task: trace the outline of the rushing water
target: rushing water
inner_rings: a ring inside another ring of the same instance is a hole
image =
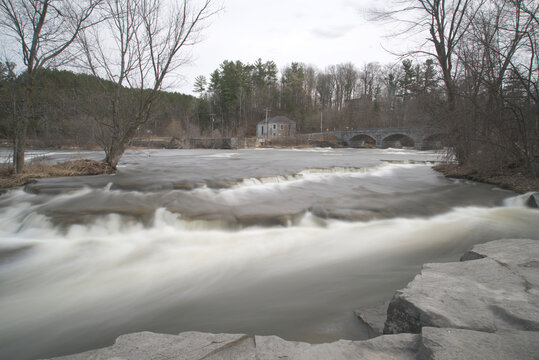
[[[405,286],[425,262],[454,260],[473,244],[501,238],[537,238],[539,231],[538,211],[523,207],[523,196],[488,185],[447,179],[432,170],[429,165],[440,158],[436,153],[405,150],[312,149],[264,150],[163,150],[129,151],[122,160],[117,175],[39,180],[35,184],[0,195],[0,358],[29,358],[53,356],[110,345],[119,334],[144,330],[176,334],[185,330],[277,335],[287,339],[320,342],[341,338],[362,339],[368,336],[352,313],[354,309],[389,299],[394,291]],[[57,162],[76,154],[50,153],[46,157]],[[83,153],[85,157],[100,158],[100,153]]]

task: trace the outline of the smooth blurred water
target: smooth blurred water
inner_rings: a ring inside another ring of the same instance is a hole
[[[539,233],[538,211],[523,207],[523,197],[488,185],[446,179],[429,167],[441,157],[437,153],[390,149],[268,149],[260,150],[151,150],[126,152],[115,175],[46,179],[0,196],[0,358],[29,358],[55,356],[110,345],[119,334],[143,330],[176,333],[187,330],[275,335],[288,339],[316,342],[367,338],[367,334],[353,315],[353,309],[389,299],[396,290],[407,285],[425,262],[455,260],[473,244],[501,238],[536,238]],[[44,155],[53,162],[76,156],[99,158],[103,154],[57,152]]]

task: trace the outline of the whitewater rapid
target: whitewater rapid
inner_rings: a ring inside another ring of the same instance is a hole
[[[317,150],[211,151],[128,153],[117,175],[73,179],[46,179],[24,189],[14,189],[0,197],[0,358],[36,358],[70,353],[110,344],[119,334],[144,330],[174,333],[187,330],[276,335],[292,340],[329,341],[340,338],[361,339],[368,335],[351,313],[355,308],[386,300],[413,278],[424,262],[453,260],[474,244],[502,238],[536,238],[539,233],[538,211],[524,207],[526,197],[491,186],[445,179],[428,166],[439,158],[435,153],[391,150],[366,151],[321,149]]]

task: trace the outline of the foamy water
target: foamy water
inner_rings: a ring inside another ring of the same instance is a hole
[[[277,335],[292,340],[323,341],[366,338],[366,332],[353,316],[353,309],[390,298],[395,290],[406,285],[426,262],[456,259],[473,244],[501,238],[536,238],[539,233],[538,211],[524,207],[525,197],[487,185],[450,181],[438,175],[426,165],[405,163],[409,160],[435,161],[438,155],[421,152],[398,153],[375,151],[321,149],[317,151],[152,151],[147,154],[129,152],[117,176],[43,180],[26,190],[13,190],[0,197],[0,358],[25,358],[59,355],[109,345],[122,333],[144,330],[173,333],[189,330]],[[193,189],[174,189],[177,184],[194,184]],[[382,163],[379,159],[399,161],[403,163]]]

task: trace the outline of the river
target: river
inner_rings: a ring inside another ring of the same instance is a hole
[[[204,150],[130,150],[123,156],[116,175],[44,179],[22,189],[11,190],[0,196],[0,358],[26,359],[61,355],[110,345],[121,334],[143,330],[166,333],[197,331],[277,335],[289,340],[324,342],[339,339],[366,339],[368,334],[353,314],[354,309],[389,299],[397,289],[405,287],[426,262],[455,260],[474,244],[502,238],[537,238],[539,231],[538,211],[523,206],[524,197],[491,185],[447,179],[430,168],[442,156],[434,152],[396,149],[314,149]],[[37,152],[33,154],[56,162],[75,157],[102,158],[102,153]]]

